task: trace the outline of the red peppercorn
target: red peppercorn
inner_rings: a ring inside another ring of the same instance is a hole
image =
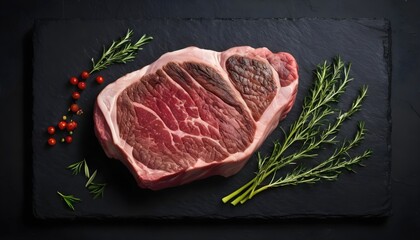
[[[79,81],[76,77],[71,77],[70,80],[70,84],[75,85],[77,85]]]
[[[55,133],[55,128],[52,126],[51,126],[47,128],[47,132],[52,135]]]
[[[53,138],[49,138],[48,140],[48,144],[51,146],[55,145],[56,144],[56,140]]]
[[[80,93],[76,91],[72,93],[72,98],[76,100],[80,98]]]
[[[61,121],[58,123],[58,127],[60,130],[64,130],[66,127],[67,123],[65,121]]]
[[[77,123],[73,121],[71,122],[69,122],[66,127],[67,131],[72,131],[77,127]]]
[[[90,72],[84,71],[81,73],[81,78],[85,80],[89,78],[90,74],[88,73]]]
[[[80,109],[78,105],[77,104],[73,104],[70,106],[70,110],[75,113]]]
[[[73,136],[66,136],[65,139],[66,144],[67,143],[71,143],[73,138],[71,137]]]
[[[86,83],[84,82],[79,82],[77,85],[80,90],[84,90],[86,87]]]
[[[98,84],[102,84],[104,82],[104,78],[101,76],[97,76],[96,79],[95,79]]]

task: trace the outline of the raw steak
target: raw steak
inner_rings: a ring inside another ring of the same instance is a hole
[[[297,92],[298,76],[296,60],[289,54],[283,52],[273,53],[266,48],[253,48],[245,46],[233,48],[220,52],[191,47],[164,54],[155,62],[141,69],[128,74],[109,85],[98,95],[94,113],[95,132],[104,150],[108,157],[121,160],[129,169],[136,179],[140,187],[156,190],[179,185],[214,175],[230,176],[238,172],[266,138],[291,109]]]

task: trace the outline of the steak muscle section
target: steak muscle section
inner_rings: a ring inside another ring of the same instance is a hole
[[[191,47],[164,54],[155,62],[141,69],[126,75],[106,87],[98,96],[94,111],[95,132],[104,150],[108,157],[121,160],[132,173],[140,187],[156,190],[179,185],[214,175],[230,176],[238,172],[266,138],[291,109],[297,92],[298,76],[296,60],[289,54],[283,52],[273,53],[266,48],[253,48],[244,46],[233,48],[220,52]]]

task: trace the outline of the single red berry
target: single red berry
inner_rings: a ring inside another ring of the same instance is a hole
[[[66,127],[67,131],[73,131],[77,126],[78,125],[74,122],[69,122]]]
[[[66,144],[67,143],[71,143],[73,139],[72,136],[66,136],[65,139]]]
[[[48,144],[51,146],[55,145],[56,144],[56,140],[53,138],[49,138],[48,140]]]
[[[74,105],[73,103],[70,107],[70,110],[75,113],[80,109],[78,105],[74,103]]]
[[[81,73],[81,78],[85,80],[89,78],[90,74],[88,73],[90,72],[84,71]]]
[[[76,91],[72,93],[72,98],[76,100],[80,98],[80,93]]]
[[[55,128],[52,126],[51,126],[47,128],[47,132],[52,135],[55,133]]]
[[[58,123],[58,127],[60,130],[64,130],[66,127],[67,123],[65,121],[61,121]]]
[[[77,85],[79,81],[76,77],[71,77],[70,80],[70,84],[75,85]]]
[[[97,76],[96,79],[95,79],[98,84],[102,84],[104,82],[104,78],[101,76]]]
[[[77,85],[80,90],[84,90],[86,87],[86,83],[84,82],[79,82],[78,85]]]

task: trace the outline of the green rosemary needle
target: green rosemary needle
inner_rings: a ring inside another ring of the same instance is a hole
[[[128,29],[127,34],[117,41],[113,41],[111,45],[107,50],[104,46],[101,58],[96,62],[93,58],[91,59],[92,63],[92,70],[89,72],[91,73],[102,70],[106,68],[110,65],[117,63],[126,63],[133,60],[139,50],[142,50],[141,46],[146,44],[153,40],[153,37],[144,35],[136,42],[134,44],[130,41],[133,35],[133,30]]]
[[[88,187],[93,181],[96,176],[97,172],[97,170],[95,170],[93,174],[89,177],[85,185],[85,187]]]
[[[354,165],[359,164],[364,159],[369,157],[372,152],[368,149],[360,156],[350,157],[349,151],[358,145],[363,140],[365,132],[364,122],[359,122],[357,132],[352,140],[344,143],[327,159],[318,165],[308,169],[300,166],[294,169],[284,177],[278,176],[277,171],[291,164],[296,164],[296,160],[318,157],[317,151],[322,145],[329,144],[337,145],[336,137],[344,121],[348,119],[361,109],[362,103],[367,94],[367,86],[361,88],[359,93],[348,110],[344,112],[339,112],[334,121],[328,120],[335,114],[336,110],[331,104],[338,102],[340,97],[345,91],[348,84],[353,79],[349,76],[351,65],[346,65],[338,56],[331,65],[326,62],[316,67],[314,85],[304,100],[302,111],[298,118],[290,127],[288,131],[284,131],[284,141],[275,141],[271,156],[262,157],[258,152],[258,171],[253,179],[232,193],[222,198],[222,202],[235,205],[245,202],[257,194],[271,188],[304,183],[313,183],[323,180],[336,180],[342,169],[351,170]],[[292,153],[285,152],[293,145],[300,146],[298,150]]]
[[[81,199],[73,196],[74,195],[65,195],[58,191],[57,192],[57,193],[63,200],[70,209],[74,211],[75,210],[74,205],[76,203],[81,201]]]

